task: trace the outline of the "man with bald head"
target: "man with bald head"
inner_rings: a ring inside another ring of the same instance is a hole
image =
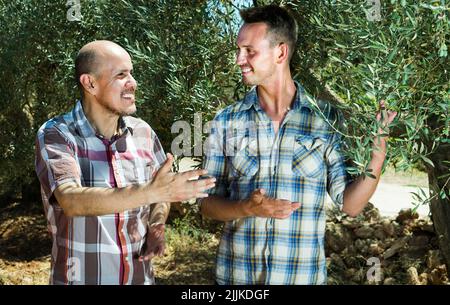
[[[38,132],[36,142],[36,172],[40,180],[43,203],[53,241],[50,284],[154,284],[154,278],[151,260],[153,256],[162,254],[164,250],[164,224],[168,214],[170,202],[207,197],[206,191],[214,186],[214,179],[191,181],[193,177],[206,174],[204,170],[189,171],[182,174],[171,173],[173,158],[170,154],[165,155],[157,136],[147,123],[130,115],[136,111],[135,96],[137,84],[132,75],[132,63],[129,55],[121,46],[109,41],[94,41],[82,47],[75,61],[76,78],[82,97],[70,112],[51,119],[42,125]]]

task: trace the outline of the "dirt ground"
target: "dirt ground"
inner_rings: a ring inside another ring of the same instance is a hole
[[[51,238],[47,231],[46,222],[42,209],[39,205],[31,209],[24,209],[14,204],[0,211],[0,285],[43,285],[48,284],[50,262]],[[174,230],[169,226],[167,230],[167,246],[165,255],[154,259],[153,263],[156,273],[156,282],[163,285],[178,284],[214,284],[214,260],[218,239],[212,234],[207,234],[195,238],[190,236],[184,235],[178,231]]]

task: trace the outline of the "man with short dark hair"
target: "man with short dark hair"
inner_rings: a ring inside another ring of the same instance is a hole
[[[82,47],[76,59],[76,80],[82,92],[82,98],[71,111],[44,123],[38,132],[36,142],[36,171],[41,184],[42,197],[49,228],[53,238],[50,283],[55,284],[154,284],[154,276],[151,263],[152,256],[163,254],[164,249],[164,226],[169,210],[169,203],[208,196],[203,192],[214,186],[214,179],[191,181],[193,177],[205,174],[204,170],[191,171],[180,174],[171,173],[173,158],[170,154],[165,155],[157,136],[147,123],[130,115],[136,111],[135,100],[136,82],[132,75],[132,65],[130,56],[121,46],[109,41],[94,41]]]
[[[317,106],[323,114],[319,114],[307,98],[303,87],[292,79],[289,63],[295,48],[297,33],[295,20],[286,9],[272,5],[247,9],[241,12],[244,22],[238,34],[236,63],[241,68],[244,84],[255,86],[246,95],[243,100],[229,106],[217,114],[212,126],[204,161],[204,166],[213,177],[217,178],[216,187],[210,191],[210,197],[199,200],[202,214],[225,223],[217,255],[216,278],[217,284],[326,284],[326,263],[324,249],[324,236],[326,217],[324,204],[327,192],[335,203],[351,216],[356,216],[365,206],[377,186],[385,156],[387,138],[379,137],[374,148],[369,166],[376,179],[364,179],[360,177],[352,182],[348,179],[341,150],[341,138],[328,123],[339,119],[338,112],[324,101],[317,100]],[[397,113],[389,111],[384,123],[389,124]]]

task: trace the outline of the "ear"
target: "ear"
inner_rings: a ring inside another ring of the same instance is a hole
[[[91,95],[95,95],[97,92],[97,85],[95,79],[92,75],[88,74],[82,74],[80,77],[80,82],[85,91],[90,93]]]
[[[283,63],[283,62],[288,60],[289,49],[288,44],[282,42],[278,44],[277,49],[277,63]]]

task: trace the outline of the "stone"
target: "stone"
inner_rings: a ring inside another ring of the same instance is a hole
[[[330,263],[344,270],[346,269],[346,266],[344,262],[341,257],[337,254],[335,253],[331,253],[330,258]]]
[[[409,267],[407,271],[408,277],[408,283],[412,285],[425,285],[427,284],[427,280],[425,276],[425,279],[423,274],[419,277],[416,267]]]
[[[340,253],[344,249],[353,242],[351,233],[343,226],[339,224],[329,224],[326,231],[325,235],[326,245],[334,252]]]
[[[380,225],[379,225],[375,227],[374,231],[374,235],[377,239],[382,240],[384,240],[386,237],[386,233],[384,231],[382,226]]]
[[[395,227],[393,223],[387,220],[385,220],[382,222],[382,226],[384,233],[388,236],[386,237],[391,237],[395,235]]]
[[[387,259],[393,256],[397,253],[407,245],[406,238],[402,238],[394,242],[394,244],[388,249],[384,252],[383,257],[385,259]]]
[[[427,266],[429,269],[433,269],[440,265],[441,263],[440,254],[439,250],[429,250],[427,255],[426,262]]]
[[[354,244],[357,251],[362,251],[362,250],[365,246],[365,242],[363,240],[359,239],[355,240]]]
[[[370,254],[377,256],[381,254],[382,252],[383,254],[384,249],[380,247],[378,243],[374,243],[369,246],[369,250]]]
[[[395,285],[396,283],[395,279],[391,277],[387,277],[389,278],[385,278],[383,284],[384,285]]]
[[[366,238],[372,237],[374,233],[374,229],[372,228],[368,225],[364,225],[354,230],[354,234],[359,238],[365,239]]]
[[[428,246],[430,241],[428,236],[424,235],[416,235],[418,236],[413,236],[409,242],[409,245],[412,246],[420,248],[423,248]]]
[[[418,218],[419,217],[418,213],[413,213],[411,209],[402,209],[399,213],[397,217],[396,216],[396,221],[401,224],[405,223],[405,221],[409,220],[413,220]]]

